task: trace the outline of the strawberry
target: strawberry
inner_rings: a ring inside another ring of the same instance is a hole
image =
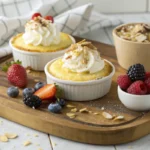
[[[51,16],[45,16],[44,18],[47,20],[51,20],[53,24],[54,22],[54,18]]]
[[[27,84],[27,74],[25,68],[18,64],[14,64],[10,66],[7,71],[7,78],[9,82],[18,87],[22,88],[26,86]]]
[[[55,85],[53,84],[47,84],[45,85],[35,92],[34,95],[35,95],[42,99],[43,100],[47,100],[55,97],[56,92],[57,90]]]
[[[40,16],[41,17],[43,16],[39,13],[34,13],[32,16],[32,20],[34,20],[34,18]]]

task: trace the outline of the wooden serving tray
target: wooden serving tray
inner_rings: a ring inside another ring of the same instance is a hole
[[[47,107],[49,103],[44,103],[40,108],[35,110],[28,107],[23,104],[21,90],[20,88],[20,94],[18,98],[11,98],[7,96],[7,89],[10,85],[7,80],[6,73],[0,72],[0,116],[28,127],[60,137],[75,141],[93,144],[117,144],[129,142],[137,139],[144,136],[150,132],[150,112],[137,112],[131,111],[124,107],[119,100],[117,94],[117,88],[116,79],[119,74],[125,73],[125,70],[121,68],[118,64],[116,59],[115,48],[112,46],[93,41],[93,43],[100,51],[103,58],[107,59],[113,63],[116,68],[116,72],[113,78],[111,89],[109,93],[105,96],[97,100],[85,102],[75,102],[67,101],[67,104],[75,105],[79,109],[83,108],[87,108],[93,112],[99,113],[97,116],[92,113],[83,113],[77,112],[77,118],[71,119],[65,115],[68,111],[69,113],[71,109],[66,107],[63,109],[61,114],[55,114],[48,112]],[[35,83],[35,78],[41,81],[45,81],[45,76],[44,72],[38,72],[32,71],[28,74],[29,82],[28,87],[34,87]],[[126,118],[121,121],[108,120],[101,115],[103,111],[107,112],[113,115],[122,115]],[[12,59],[10,55],[0,60],[0,66],[6,61]],[[76,38],[77,41],[81,40],[80,38]],[[104,110],[100,109],[104,106]]]

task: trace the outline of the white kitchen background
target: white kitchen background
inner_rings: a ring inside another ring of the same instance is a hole
[[[77,4],[75,5],[77,6],[90,2],[94,4],[94,8],[99,12],[110,13],[123,13],[127,12],[127,13],[144,12],[150,12],[150,0],[78,0]]]

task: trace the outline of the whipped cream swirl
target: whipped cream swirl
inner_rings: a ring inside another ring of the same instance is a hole
[[[105,60],[102,60],[99,53],[96,48],[91,43],[91,42],[82,41],[76,44],[72,44],[70,50],[67,51],[64,55],[62,60],[64,64],[63,63],[63,67],[67,68],[74,72],[80,73],[84,72],[95,73],[103,69],[105,64],[104,61]]]
[[[52,44],[59,44],[60,40],[60,33],[56,25],[56,24],[50,22],[52,21],[48,20],[47,20],[41,17],[37,17],[33,20],[31,20],[26,23],[25,28],[25,34],[24,32],[23,37],[25,44],[31,44],[35,46],[41,45],[46,46],[48,46]]]

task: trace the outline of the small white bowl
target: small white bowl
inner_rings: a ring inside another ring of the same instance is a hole
[[[150,110],[150,95],[138,95],[130,94],[126,92],[124,92],[118,85],[118,96],[121,102],[129,109],[136,111],[143,111]]]
[[[69,47],[65,49],[55,52],[30,52],[22,50],[19,49],[13,46],[11,42],[13,38],[14,37],[12,37],[9,42],[10,47],[12,48],[13,56],[13,57],[15,61],[20,60],[22,62],[22,66],[26,68],[27,67],[31,67],[33,70],[42,71],[44,70],[44,66],[51,60],[58,57],[62,56],[69,48]],[[73,37],[69,35],[73,43],[75,43],[76,42],[74,38]]]
[[[53,76],[48,72],[48,68],[56,59],[53,60],[47,63],[44,70],[45,70],[46,77],[47,79],[47,83],[52,84],[50,83],[55,83],[61,87],[64,91],[64,98],[68,100],[77,101],[87,101],[97,99],[105,95],[109,92],[111,86],[112,78],[115,72],[115,68],[113,64],[110,62],[106,60],[105,61],[109,63],[112,67],[112,72],[107,76],[101,79],[96,80],[84,81],[82,82],[78,81],[62,80],[57,78]]]

